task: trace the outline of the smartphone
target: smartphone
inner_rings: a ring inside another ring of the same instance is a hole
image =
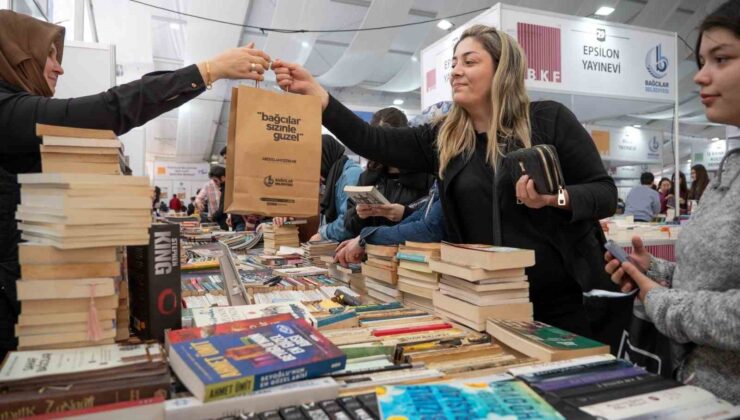
[[[629,261],[629,256],[625,250],[621,246],[617,245],[613,240],[609,240],[604,244],[604,248],[611,253],[612,256],[622,263]]]

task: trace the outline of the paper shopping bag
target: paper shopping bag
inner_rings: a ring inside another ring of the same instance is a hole
[[[266,216],[289,216],[308,217],[316,214],[318,206],[321,151],[321,105],[318,97],[275,92],[244,86],[233,88],[229,120],[226,172],[226,187],[224,207],[226,212],[237,214],[256,214]]]

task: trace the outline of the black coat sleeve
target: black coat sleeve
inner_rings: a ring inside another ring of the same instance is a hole
[[[205,85],[197,66],[193,65],[171,72],[158,72],[147,74],[138,80],[112,88],[100,94],[70,99],[57,99],[34,95],[23,92],[0,95],[0,131],[8,134],[2,137],[9,143],[0,145],[0,150],[10,153],[25,153],[37,151],[40,140],[35,134],[35,123],[110,130],[120,135],[158,116],[183,104],[203,92]]]
[[[329,103],[322,116],[322,124],[334,134],[343,144],[356,153],[368,159],[386,165],[414,171],[436,174],[438,166],[437,154],[435,145],[436,133],[430,125],[406,128],[397,128],[375,127],[369,125],[334,98],[330,96]]]
[[[561,104],[551,103],[557,105],[554,128],[554,142],[557,149],[563,172],[571,206],[572,222],[584,220],[596,220],[611,216],[616,212],[617,198],[617,189],[613,179],[607,174],[597,149],[590,135],[570,110]]]

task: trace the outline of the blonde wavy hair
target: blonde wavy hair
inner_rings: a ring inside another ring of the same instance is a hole
[[[531,147],[531,135],[529,105],[529,100],[524,84],[527,66],[523,50],[513,38],[495,28],[483,25],[475,25],[465,30],[455,45],[454,51],[462,40],[471,37],[476,39],[492,57],[496,67],[492,81],[490,101],[492,106],[491,121],[487,131],[488,140],[486,153],[489,164],[496,167],[498,157],[504,153],[499,142],[519,141],[526,148]],[[453,104],[448,114],[436,122],[441,125],[437,138],[437,145],[439,153],[439,177],[442,178],[446,167],[452,159],[461,153],[470,156],[475,150],[476,134],[471,117],[466,110],[459,105]]]

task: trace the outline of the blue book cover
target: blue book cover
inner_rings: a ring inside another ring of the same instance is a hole
[[[376,390],[382,419],[404,420],[449,419],[481,420],[522,418],[548,420],[564,420],[562,416],[541,397],[521,381],[500,381],[502,382],[481,383],[471,382],[421,385],[406,385],[379,387]]]
[[[312,378],[345,368],[346,355],[303,319],[294,319],[235,333],[214,336],[173,344],[170,350],[171,366],[180,379],[196,397],[206,402],[213,400],[248,394],[254,391],[295,381]]]
[[[543,391],[554,391],[576,387],[585,385],[589,385],[612,380],[644,375],[648,372],[639,367],[629,367],[620,369],[601,371],[603,372],[592,372],[579,375],[566,376],[561,378],[548,380],[533,384],[533,386]]]
[[[414,262],[424,263],[428,262],[427,257],[423,255],[413,254],[410,253],[398,252],[396,256],[398,260],[404,260]]]

